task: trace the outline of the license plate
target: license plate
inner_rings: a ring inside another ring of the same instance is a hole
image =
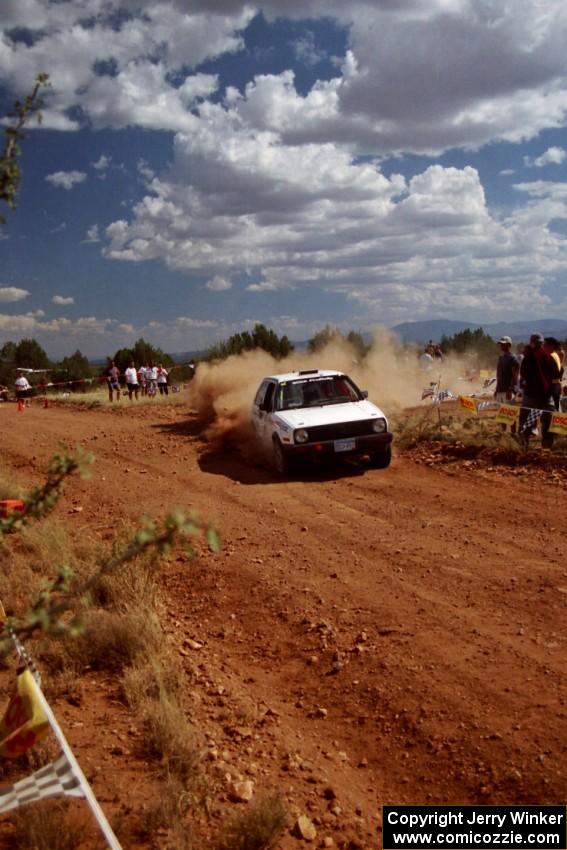
[[[356,448],[356,443],[355,439],[343,439],[339,440],[334,440],[334,452],[340,452],[352,451]]]

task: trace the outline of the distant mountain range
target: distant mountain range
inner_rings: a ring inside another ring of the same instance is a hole
[[[528,341],[531,334],[537,331],[549,336],[554,336],[562,340],[567,339],[567,320],[557,319],[539,319],[510,322],[487,323],[475,322],[463,322],[441,319],[423,321],[407,322],[396,325],[391,329],[405,342],[425,343],[430,340],[439,341],[442,336],[451,336],[467,329],[474,330],[480,327],[495,340],[504,335],[510,336],[514,342]]]

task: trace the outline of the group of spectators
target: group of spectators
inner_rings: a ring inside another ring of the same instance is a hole
[[[501,403],[518,401],[521,405],[519,417],[519,436],[527,444],[532,433],[532,419],[530,415],[533,410],[541,411],[541,426],[542,448],[552,448],[554,435],[549,431],[552,413],[558,411],[567,412],[567,386],[562,388],[565,352],[560,342],[555,337],[545,337],[538,332],[531,335],[529,344],[516,354],[512,354],[512,339],[508,336],[502,336],[498,342],[501,352],[497,362],[495,399]]]
[[[141,396],[155,396],[159,390],[160,395],[167,396],[169,392],[168,381],[168,372],[162,364],[156,365],[151,362],[138,368],[132,360],[124,372],[124,380],[129,399],[137,399]],[[114,360],[110,364],[105,373],[108,389],[110,403],[115,399],[119,401],[121,393],[121,373]]]
[[[436,362],[438,363],[443,361],[444,357],[441,345],[430,340],[419,358],[419,362],[422,369],[425,371],[431,370]]]

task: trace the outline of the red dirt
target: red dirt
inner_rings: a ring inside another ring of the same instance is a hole
[[[4,463],[36,483],[61,443],[95,452],[96,462],[91,481],[71,481],[59,511],[79,541],[111,536],[117,518],[137,520],[143,512],[161,517],[174,504],[195,510],[220,528],[224,543],[220,556],[205,553],[193,564],[173,555],[163,574],[168,613],[164,628],[187,673],[188,708],[210,751],[207,766],[213,825],[244,805],[230,802],[226,774],[254,779],[256,791],[282,789],[293,821],[302,812],[316,823],[318,847],[329,836],[341,847],[380,847],[380,805],[394,803],[564,803],[567,796],[566,654],[567,563],[565,559],[565,473],[542,468],[513,468],[427,450],[395,455],[391,468],[382,472],[352,467],[311,471],[299,480],[281,482],[267,469],[247,465],[235,452],[210,450],[193,415],[179,406],[164,406],[81,411],[68,408],[32,408],[19,416],[12,405],[0,407]],[[111,681],[89,674],[82,682],[84,697],[80,707],[59,703],[55,710],[106,812],[121,815],[124,847],[149,847],[135,835],[136,820],[151,794],[153,765],[136,757],[136,730]],[[302,843],[289,830],[277,846],[287,849]],[[200,651],[187,648],[188,637],[205,643]],[[150,846],[164,847],[165,836],[154,836]]]

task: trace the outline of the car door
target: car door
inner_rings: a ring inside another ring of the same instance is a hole
[[[254,400],[252,415],[252,425],[260,442],[264,444],[271,443],[272,430],[271,413],[272,415],[276,385],[274,381],[266,380],[262,382]]]

